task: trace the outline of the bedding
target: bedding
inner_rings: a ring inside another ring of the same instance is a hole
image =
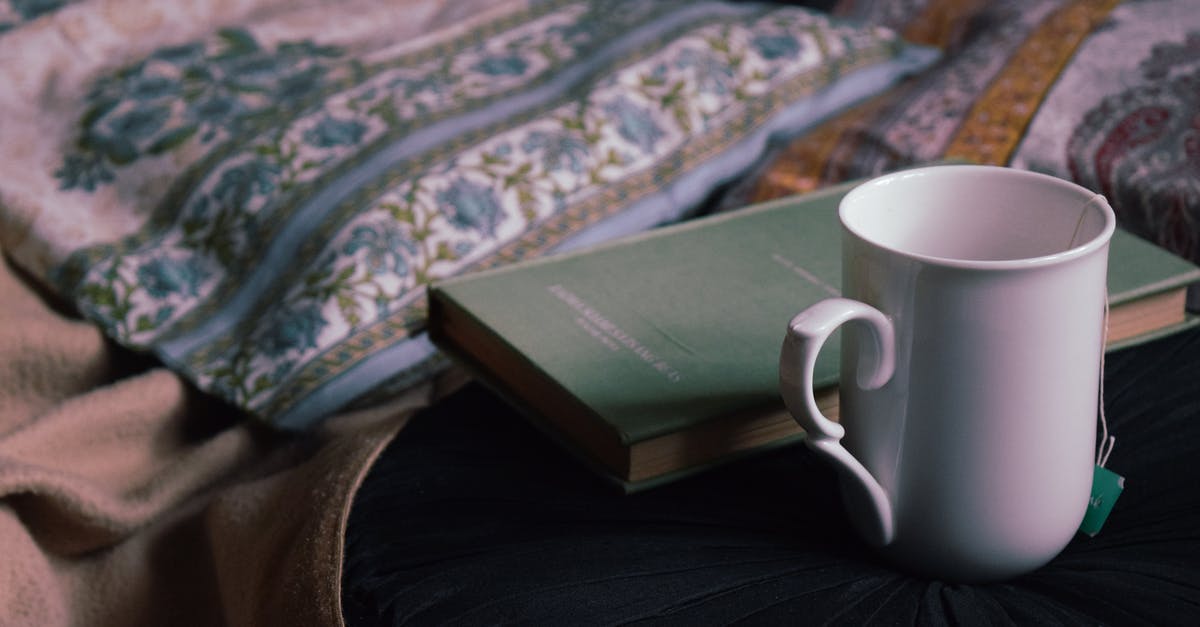
[[[940,46],[947,52],[940,66],[774,149],[759,170],[723,201],[728,208],[927,161],[957,159],[1036,170],[1073,181],[1106,195],[1122,227],[1192,261],[1200,263],[1200,128],[1197,124],[1196,84],[1200,77],[1200,17],[1193,2],[1160,0],[1121,2],[1025,0],[1001,3],[929,1],[899,3],[884,2],[842,3],[840,11],[869,23],[891,26],[914,40]],[[1189,306],[1200,309],[1200,288],[1189,291]]]
[[[341,407],[369,404],[427,380],[445,364],[424,334],[424,287],[432,280],[620,236],[686,217],[721,185],[754,163],[772,134],[793,133],[929,64],[937,51],[908,44],[886,29],[850,27],[803,8],[753,4],[593,0],[488,3],[372,2],[244,7],[241,20],[201,3],[173,12],[162,4],[132,23],[121,5],[74,3],[5,33],[7,93],[6,139],[0,151],[0,200],[5,210],[4,250],[124,346],[151,352],[202,389],[281,427],[302,429]],[[423,11],[454,26],[418,38],[406,15]],[[204,10],[211,27],[179,27],[184,13]]]
[[[364,412],[336,416],[302,437],[270,431],[231,407],[199,393],[177,374],[106,339],[98,326],[69,313],[18,270],[0,262],[0,518],[0,625],[53,627],[75,625],[335,625],[341,623],[340,574],[344,524],[353,493],[369,465],[410,414],[403,401]],[[427,403],[433,391],[407,401]]]
[[[1200,15],[1181,0],[1069,1],[882,0],[778,3],[605,0],[170,0],[0,0],[0,462],[0,624],[389,624],[403,620],[450,622],[690,622],[1024,620],[1176,623],[1200,609],[1188,427],[1197,424],[1195,331],[1114,356],[1107,371],[1110,416],[1122,431],[1112,462],[1132,483],[1099,542],[1077,542],[1058,565],[1027,580],[984,590],[915,581],[871,561],[845,532],[828,478],[800,449],[790,448],[628,500],[598,489],[592,477],[522,425],[505,405],[443,359],[424,336],[424,285],[439,278],[562,251],[700,214],[931,160],[959,158],[1047,171],[1108,194],[1124,227],[1194,260],[1200,253],[1200,167],[1196,159],[1195,88]]]

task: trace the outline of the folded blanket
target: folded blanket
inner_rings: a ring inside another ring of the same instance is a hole
[[[426,285],[433,280],[623,235],[687,216],[715,190],[752,164],[775,133],[794,133],[932,63],[937,52],[908,45],[889,30],[843,24],[808,9],[754,3],[617,0],[454,1],[419,0],[283,3],[275,0],[143,2],[110,0],[70,3],[0,34],[0,82],[14,87],[0,94],[4,125],[0,153],[0,242],[14,259],[123,345],[153,353],[195,385],[279,426],[305,427],[347,405],[363,406],[428,380],[444,364],[424,334]]]
[[[341,625],[340,589],[343,534],[351,498],[370,462],[406,419],[408,408],[429,401],[426,395],[415,393],[371,412],[341,416],[305,436],[283,436],[242,418],[241,413],[199,394],[174,373],[152,365],[107,341],[94,325],[52,310],[6,263],[0,268],[0,427],[0,625],[127,625],[149,624]]]

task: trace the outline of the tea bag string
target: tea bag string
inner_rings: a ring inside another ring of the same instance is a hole
[[[1099,393],[1099,416],[1102,432],[1097,452],[1097,466],[1104,468],[1115,445],[1115,436],[1109,435],[1104,404],[1104,376],[1105,356],[1109,327],[1109,301],[1106,293],[1105,298],[1104,321],[1104,329],[1101,349]]]
[[[1098,193],[1094,193],[1093,196],[1081,205],[1079,214],[1070,240],[1065,250],[1070,250],[1076,246],[1076,241],[1079,236],[1089,208],[1098,201],[1102,203],[1106,203],[1104,196]]]
[[[1096,462],[1098,467],[1104,467],[1115,446],[1115,436],[1109,435],[1104,405],[1104,377],[1105,357],[1109,328],[1109,316],[1110,310],[1107,292],[1106,291],[1104,303],[1104,323],[1101,346],[1099,394],[1099,416],[1102,432],[1097,451]],[[1074,248],[1089,208],[1098,201],[1106,202],[1102,194],[1095,194],[1083,204],[1067,249]]]

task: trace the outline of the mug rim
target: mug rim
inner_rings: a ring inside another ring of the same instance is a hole
[[[1071,181],[1034,171],[1000,166],[965,164],[941,164],[897,171],[881,175],[865,182],[848,192],[839,203],[838,215],[841,226],[860,240],[872,246],[893,254],[932,265],[973,270],[1016,270],[1056,265],[1086,256],[1108,244],[1116,228],[1115,214],[1105,197]],[[930,255],[906,250],[881,242],[876,238],[868,236],[850,224],[846,217],[847,207],[856,201],[858,197],[872,192],[875,188],[886,185],[898,179],[926,176],[952,170],[971,171],[1022,178],[1068,189],[1074,192],[1091,195],[1091,201],[1098,197],[1102,202],[1096,205],[1104,217],[1104,226],[1099,234],[1079,245],[1056,253],[1017,259],[987,260],[968,259]]]

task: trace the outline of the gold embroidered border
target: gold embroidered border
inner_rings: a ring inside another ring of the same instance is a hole
[[[960,158],[983,164],[1003,165],[1007,163],[1048,91],[1082,42],[1106,17],[1119,0],[1078,0],[1057,10],[1041,23],[1018,49],[975,103],[943,153],[948,158]]]

